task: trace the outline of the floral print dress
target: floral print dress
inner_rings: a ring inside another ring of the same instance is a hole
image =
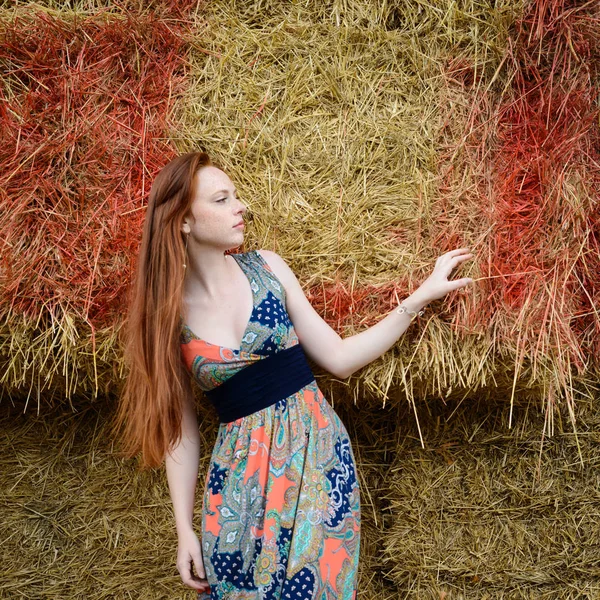
[[[201,545],[206,575],[211,588],[210,595],[199,591],[197,599],[260,600],[356,600],[360,537],[360,495],[352,446],[345,426],[313,380],[297,392],[249,415],[227,423],[221,421],[204,484]],[[181,320],[181,351],[185,365],[203,391],[211,390],[248,365],[300,343],[286,309],[284,287],[260,253],[255,250],[231,255],[246,275],[253,293],[254,307],[239,349],[221,347],[201,339]]]

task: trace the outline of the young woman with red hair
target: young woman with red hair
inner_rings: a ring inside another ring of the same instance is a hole
[[[342,379],[374,360],[396,343],[416,314],[431,301],[473,282],[468,278],[450,281],[446,278],[457,265],[472,256],[465,247],[439,256],[433,274],[411,295],[373,327],[343,340],[312,308],[292,270],[278,254],[267,249],[228,254],[243,243],[245,206],[228,176],[203,151],[178,156],[163,168],[153,183],[147,209],[127,325],[125,351],[130,368],[114,423],[114,432],[123,442],[123,455],[132,457],[140,453],[144,467],[160,466],[165,461],[178,534],[177,566],[183,582],[199,591],[198,598],[249,600],[302,599],[355,600],[360,542],[360,494],[353,451],[345,426],[319,389],[306,357]],[[201,539],[193,530],[193,511],[199,464],[199,433],[192,378],[214,406],[221,422],[204,483]]]

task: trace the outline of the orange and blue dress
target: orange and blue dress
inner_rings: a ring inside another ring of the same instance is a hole
[[[201,547],[206,576],[211,588],[210,594],[198,592],[198,600],[356,600],[360,537],[360,495],[353,451],[347,430],[317,385],[287,312],[284,287],[260,253],[255,250],[232,255],[247,277],[253,293],[253,309],[239,349],[226,348],[202,340],[181,320],[181,352],[186,367],[218,411],[220,423],[206,478],[203,497]]]

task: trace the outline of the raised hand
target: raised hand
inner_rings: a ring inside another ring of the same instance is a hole
[[[419,288],[419,292],[429,301],[441,298],[451,291],[465,287],[473,282],[473,279],[467,277],[454,280],[448,280],[448,277],[453,269],[463,262],[473,257],[473,254],[468,252],[469,248],[460,248],[448,252],[438,257],[432,274],[423,282]]]

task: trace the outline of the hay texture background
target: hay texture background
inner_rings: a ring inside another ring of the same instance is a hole
[[[387,353],[343,382],[313,366],[320,386],[349,430],[357,458],[363,516],[359,599],[600,598],[598,416],[600,169],[598,89],[599,4],[545,0],[356,1],[161,2],[3,3],[0,7],[1,113],[0,223],[2,296],[0,300],[0,429],[3,451],[2,598],[193,598],[175,573],[176,534],[164,471],[137,473],[134,462],[118,462],[103,431],[124,377],[117,338],[151,179],[175,153],[204,149],[223,164],[249,208],[244,248],[271,248],[288,260],[316,310],[345,338],[372,325],[420,285],[442,252],[469,245],[476,257],[452,277],[474,277],[471,290],[433,302]],[[217,419],[199,392],[203,478],[215,438]],[[202,494],[196,494],[198,532]]]
[[[543,416],[528,406],[517,406],[518,427],[508,428],[509,408],[506,402],[434,403],[420,421],[427,448],[422,449],[414,417],[406,403],[367,414],[348,402],[335,406],[353,439],[361,488],[362,528],[358,597],[369,600],[422,599],[597,599],[600,594],[600,489],[599,472],[600,414],[597,401],[581,408],[578,441],[572,433],[567,414],[551,439],[540,440]],[[177,538],[164,470],[137,471],[134,464],[115,460],[103,427],[114,406],[106,403],[89,406],[74,416],[58,409],[46,415],[22,414],[21,407],[3,413],[1,421],[3,507],[0,598],[91,598],[195,599],[195,594],[181,583],[175,567]],[[206,472],[218,422],[208,416],[202,424],[200,473]],[[200,533],[201,494],[196,495],[195,530]],[[585,468],[580,467],[579,452],[583,453]]]

